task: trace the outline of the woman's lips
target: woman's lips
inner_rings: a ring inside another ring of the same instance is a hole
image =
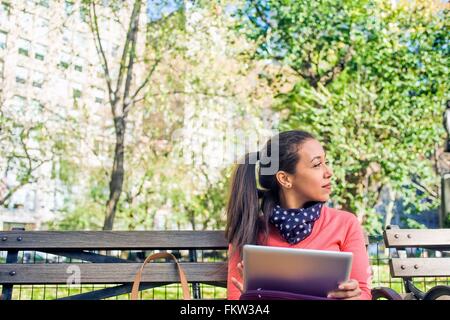
[[[328,189],[331,189],[331,184],[328,184],[321,187]]]

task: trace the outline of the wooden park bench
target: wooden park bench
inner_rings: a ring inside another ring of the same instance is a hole
[[[0,251],[7,252],[5,263],[0,263],[0,285],[2,285],[2,299],[11,299],[14,287],[20,285],[66,285],[78,274],[77,284],[115,284],[116,286],[64,297],[61,299],[103,299],[129,293],[135,276],[147,254],[146,251],[169,250],[180,260],[192,289],[193,299],[203,299],[200,288],[204,284],[226,288],[227,278],[227,253],[228,245],[223,231],[133,231],[127,232],[109,231],[34,231],[14,230],[12,231],[0,231]],[[449,276],[449,259],[443,259],[443,264],[430,258],[419,261],[413,259],[406,261],[393,258],[391,262],[392,276],[406,277],[415,276],[411,272],[421,276],[426,275]],[[442,243],[449,245],[448,232],[430,233],[425,232],[426,242],[412,241],[421,238],[425,230],[398,230],[395,234],[393,228],[385,233],[386,245],[395,248],[401,248],[423,244],[429,247],[445,247]],[[173,263],[153,263],[144,269],[140,290],[155,288],[179,282],[179,276]],[[28,251],[42,252],[66,259],[74,259],[79,262],[51,263],[24,263],[18,260],[20,250],[24,253]],[[402,299],[393,289],[379,287],[372,290],[373,298]],[[117,251],[122,252],[121,256],[113,255]],[[405,243],[401,242],[405,237],[409,242]],[[123,251],[129,253],[123,257]],[[366,246],[369,239],[366,235]],[[405,282],[410,287],[410,282]]]
[[[180,261],[185,271],[188,281],[192,283],[193,299],[201,299],[200,283],[226,288],[227,276],[226,252],[228,248],[223,231],[134,231],[126,232],[112,231],[77,232],[67,231],[56,232],[50,231],[32,231],[14,230],[12,231],[0,231],[0,251],[7,251],[6,263],[0,263],[0,283],[3,287],[2,292],[2,299],[11,299],[14,285],[64,285],[79,275],[78,284],[117,284],[117,286],[65,297],[64,299],[103,299],[129,293],[135,276],[142,264],[145,251],[162,250],[170,250]],[[143,271],[140,290],[153,288],[179,282],[179,276],[173,263],[153,263]],[[18,263],[19,251],[35,251],[88,263]],[[220,249],[224,258],[216,262],[199,262],[200,250],[206,253],[212,250],[220,255]],[[116,250],[135,252],[134,258],[111,255]]]
[[[406,295],[401,296],[395,293],[390,292],[392,296],[386,297],[390,299],[412,299],[425,300],[446,299],[450,298],[450,286],[446,285],[437,285],[433,287],[426,292],[421,291],[414,283],[414,278],[443,277],[447,278],[450,277],[450,229],[400,229],[396,226],[388,226],[384,232],[384,240],[386,248],[390,248],[391,252],[389,262],[391,277],[396,278],[401,278],[405,289]],[[417,253],[423,257],[416,257]],[[423,258],[424,253],[429,255]]]

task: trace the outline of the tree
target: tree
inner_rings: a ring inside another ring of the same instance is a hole
[[[449,83],[443,79],[448,79],[449,52],[444,39],[448,38],[448,10],[435,9],[424,2],[392,4],[386,1],[323,1],[266,1],[250,5],[243,10],[252,25],[249,35],[261,42],[259,56],[270,57],[287,65],[299,75],[299,80],[289,93],[281,94],[275,109],[283,115],[280,130],[302,128],[314,132],[325,145],[327,155],[334,163],[336,186],[332,199],[337,206],[355,213],[372,233],[381,233],[381,224],[375,209],[381,202],[382,191],[387,190],[419,209],[437,206],[436,196],[439,182],[433,169],[433,160],[444,133],[441,127],[441,119],[444,103],[448,98]],[[421,197],[417,195],[417,189],[426,191]],[[432,198],[432,202],[422,200],[427,197]],[[277,29],[271,29],[270,25],[275,25]]]
[[[239,29],[244,32],[252,39],[259,43],[258,57],[272,59],[290,67],[296,75],[307,81],[310,86],[317,88],[319,84],[326,86],[335,80],[344,70],[354,54],[351,35],[353,30],[362,28],[368,16],[366,6],[369,1],[339,1],[331,0],[309,1],[305,0],[295,1],[281,1],[273,0],[257,1],[249,0],[239,11],[244,20]]]
[[[109,195],[106,205],[104,230],[112,230],[118,203],[122,192],[125,174],[125,140],[129,113],[143,97],[143,93],[149,84],[155,71],[159,64],[161,57],[157,55],[151,63],[139,60],[140,54],[144,48],[146,37],[145,23],[146,19],[145,12],[146,3],[142,0],[134,1],[132,5],[121,1],[110,1],[109,6],[111,18],[115,16],[120,19],[116,14],[125,8],[130,10],[124,25],[125,34],[120,61],[116,63],[108,59],[102,40],[102,32],[101,17],[98,13],[98,7],[101,1],[92,1],[84,1],[85,6],[89,8],[89,23],[94,39],[99,58],[105,75],[106,85],[114,126],[114,147],[113,162],[109,185]],[[146,70],[141,75],[139,70]]]

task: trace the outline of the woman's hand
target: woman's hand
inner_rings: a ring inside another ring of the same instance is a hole
[[[347,300],[359,300],[361,295],[361,288],[360,290],[358,281],[352,279],[348,281],[340,284],[337,290],[335,290],[329,293],[327,297],[330,298],[340,299]]]
[[[234,277],[232,277],[231,280],[232,282],[235,286],[241,293],[242,295],[243,291],[243,284],[240,282]],[[244,265],[242,260],[241,262],[237,264],[237,266],[241,279],[243,278],[243,269]]]

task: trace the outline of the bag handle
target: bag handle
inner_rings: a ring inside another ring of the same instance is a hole
[[[191,298],[187,280],[183,269],[174,255],[170,253],[166,252],[160,252],[151,255],[146,258],[137,274],[136,275],[133,284],[131,294],[131,300],[137,300],[138,296],[139,288],[143,271],[146,264],[151,261],[156,259],[163,258],[171,258],[175,262],[177,266],[183,293],[183,300],[191,300]]]

